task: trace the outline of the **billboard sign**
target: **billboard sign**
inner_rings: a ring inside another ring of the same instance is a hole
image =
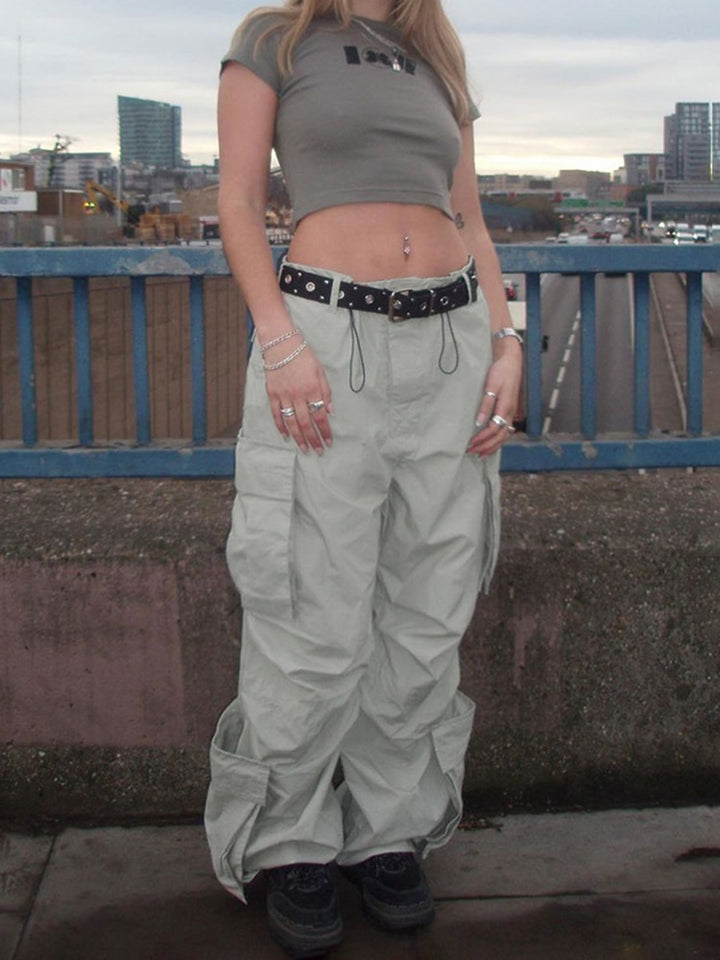
[[[37,192],[25,190],[25,169],[17,167],[0,167],[0,212],[37,212]]]
[[[37,193],[33,191],[7,191],[2,190],[0,193],[0,213],[33,212],[37,212]]]

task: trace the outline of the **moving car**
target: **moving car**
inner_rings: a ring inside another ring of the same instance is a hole
[[[693,235],[689,230],[682,230],[678,229],[673,239],[673,244],[678,245],[692,244],[696,241]]]

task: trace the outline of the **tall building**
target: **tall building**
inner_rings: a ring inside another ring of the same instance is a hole
[[[179,169],[182,165],[181,142],[181,108],[166,103],[136,98],[118,96],[118,106],[121,165],[139,163],[149,166],[167,169]]]
[[[665,180],[665,154],[653,153],[632,153],[624,155],[625,182],[628,187],[633,188],[647,185]]]
[[[678,180],[678,153],[677,146],[678,132],[677,114],[672,114],[664,117],[664,147],[666,180],[671,181]]]
[[[720,181],[720,102],[714,102],[712,105],[711,122],[711,174],[713,181]]]
[[[692,102],[676,103],[675,113],[665,118],[665,133],[666,177],[670,180],[708,182],[711,178],[711,112],[709,103]]]

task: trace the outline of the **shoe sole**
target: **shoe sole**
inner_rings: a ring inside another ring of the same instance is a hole
[[[322,930],[310,930],[294,925],[276,911],[269,909],[268,914],[269,930],[273,939],[296,960],[310,960],[310,958],[321,956],[342,941],[343,933],[342,920],[338,918],[337,923],[332,926]]]
[[[383,929],[396,931],[428,925],[434,920],[435,914],[434,904],[419,904],[415,907],[400,907],[394,908],[369,896],[363,891],[362,901],[364,911],[370,920],[371,920]]]

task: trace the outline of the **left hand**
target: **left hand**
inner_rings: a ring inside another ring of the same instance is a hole
[[[473,436],[467,448],[467,452],[485,458],[498,450],[514,431],[512,424],[517,411],[522,375],[522,350],[516,340],[500,346],[485,379],[484,395],[476,417],[477,432]],[[502,418],[507,424],[493,422],[492,417]]]

